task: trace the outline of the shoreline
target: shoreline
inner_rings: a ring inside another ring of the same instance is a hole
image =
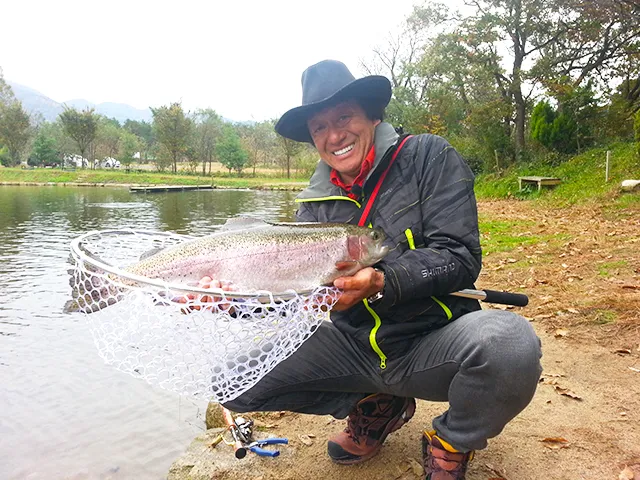
[[[0,186],[28,186],[51,187],[108,187],[119,188],[142,187],[156,187],[177,186],[175,187],[190,186],[179,184],[175,185],[167,184],[141,183],[121,183],[99,182],[39,182],[17,181],[0,181]],[[283,191],[301,191],[309,184],[300,182],[295,185],[280,184],[274,185],[262,184],[243,186],[219,185],[211,184],[211,190],[260,190]]]

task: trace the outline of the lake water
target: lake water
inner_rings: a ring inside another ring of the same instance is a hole
[[[0,479],[164,479],[170,465],[204,427],[205,402],[198,402],[158,389],[104,364],[98,355],[86,322],[82,314],[63,314],[62,309],[70,294],[67,272],[70,241],[86,231],[126,227],[200,235],[214,231],[228,218],[246,213],[273,221],[292,221],[295,193],[287,192],[216,190],[212,191],[133,194],[121,188],[0,187]]]

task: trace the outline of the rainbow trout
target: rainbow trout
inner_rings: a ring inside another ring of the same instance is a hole
[[[382,231],[345,224],[282,223],[278,224],[252,219],[241,219],[227,223],[221,233],[189,241],[157,253],[128,268],[128,272],[150,278],[161,279],[168,282],[185,284],[198,280],[207,275],[215,279],[229,281],[240,291],[263,290],[280,293],[289,290],[302,291],[322,285],[330,285],[337,277],[352,275],[362,268],[375,264],[384,257],[388,249],[383,243],[385,238]],[[339,271],[336,267],[337,263],[343,266]]]
[[[154,254],[127,268],[126,272],[148,278],[157,279],[173,284],[192,285],[205,276],[232,283],[236,291],[248,292],[260,290],[281,293],[290,290],[299,292],[323,285],[331,285],[337,277],[354,275],[358,270],[377,263],[387,254],[388,247],[383,244],[385,237],[382,231],[348,224],[296,223],[270,223],[255,219],[239,218],[228,221],[219,233],[187,241]],[[118,283],[129,284],[129,280],[121,278]],[[78,299],[84,292],[74,293],[74,298]]]

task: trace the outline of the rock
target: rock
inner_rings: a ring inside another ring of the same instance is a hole
[[[640,192],[640,180],[625,180],[623,181],[622,182],[621,187],[623,191],[632,192]]]
[[[310,437],[310,436],[305,434],[301,434],[297,436],[299,437],[299,439],[303,444],[307,446],[311,446],[313,445],[313,441]]]
[[[219,404],[211,401],[208,405],[205,416],[206,429],[218,428],[222,428],[227,427],[222,413],[222,410]]]

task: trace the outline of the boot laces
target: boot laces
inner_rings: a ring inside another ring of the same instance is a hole
[[[369,427],[369,422],[367,418],[360,414],[356,411],[349,415],[346,427],[344,431],[354,443],[360,444],[360,438],[367,438]]]

